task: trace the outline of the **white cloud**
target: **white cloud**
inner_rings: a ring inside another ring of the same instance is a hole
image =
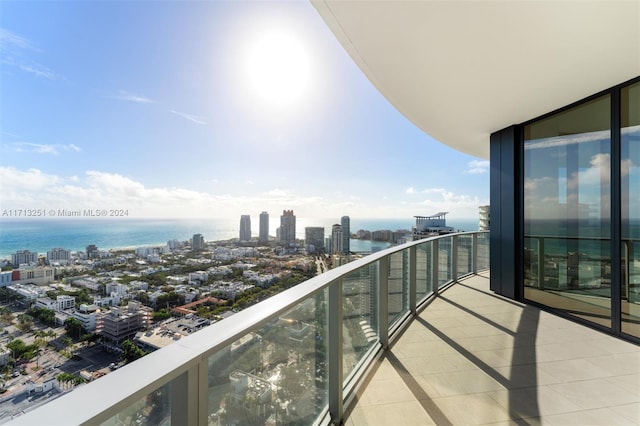
[[[52,80],[63,79],[59,74],[27,57],[27,53],[41,53],[41,51],[28,39],[4,28],[0,28],[0,51],[2,55],[1,60],[2,64],[14,67],[23,71],[34,75],[40,78],[44,78]]]
[[[144,96],[137,94],[132,93],[124,90],[119,90],[117,95],[111,97],[112,98],[125,101],[137,103],[156,103],[156,101]]]
[[[23,64],[19,64],[19,68],[24,71],[35,75],[38,77],[44,78],[52,80],[61,79],[59,75],[53,71],[39,64],[34,63],[30,65]]]
[[[422,190],[417,190],[412,187],[405,192],[413,196],[425,196],[427,197],[419,201],[409,201],[402,204],[404,210],[409,216],[418,215],[430,215],[439,212],[448,212],[459,218],[474,218],[478,216],[478,206],[488,204],[488,200],[482,200],[478,197],[465,194],[460,194],[441,188],[426,188]]]
[[[4,28],[0,28],[0,46],[2,50],[12,50],[12,47],[16,47],[20,49],[26,49],[33,50],[37,51],[32,42],[24,37],[23,37]]]
[[[174,110],[170,110],[170,112],[194,123],[202,125],[206,125],[208,123],[205,121],[200,117],[195,115],[189,114],[183,112],[179,112]]]
[[[486,160],[474,160],[467,163],[468,169],[464,172],[467,174],[479,174],[486,173],[490,166],[490,162]]]
[[[475,218],[478,214],[478,206],[488,202],[463,194],[459,194],[440,188],[429,188],[416,192],[419,199],[412,201],[402,200],[382,194],[372,196],[360,195],[356,197],[346,194],[339,196],[305,192],[301,194],[292,189],[280,188],[264,191],[257,189],[253,192],[246,188],[239,192],[231,187],[226,191],[219,185],[205,192],[173,187],[149,186],[133,177],[103,171],[91,170],[79,175],[61,176],[51,175],[36,169],[21,170],[11,167],[0,167],[0,177],[3,185],[2,208],[23,208],[27,205],[48,209],[129,209],[129,217],[196,218],[235,218],[242,214],[257,214],[262,211],[267,211],[277,217],[282,210],[294,209],[296,216],[303,218],[338,218],[344,215],[363,218],[411,218],[415,215],[429,215],[443,210],[458,218]]]
[[[82,150],[74,144],[40,144],[21,142],[11,143],[14,151],[19,152],[23,152],[41,154],[45,154],[58,155],[62,152],[67,152],[69,151],[78,152]]]

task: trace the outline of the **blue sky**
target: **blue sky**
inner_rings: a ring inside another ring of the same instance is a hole
[[[397,112],[362,74],[308,2],[125,1],[3,1],[0,5],[0,209],[127,209],[130,217],[202,217],[231,218],[268,211],[274,215],[285,209],[293,209],[298,217],[331,217],[402,218],[448,211],[450,219],[476,219],[479,205],[489,203],[488,161],[459,153],[430,138]]]

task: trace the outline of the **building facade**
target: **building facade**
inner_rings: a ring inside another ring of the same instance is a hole
[[[343,254],[350,254],[350,240],[351,236],[350,229],[350,219],[348,215],[341,217],[342,241],[342,250]]]
[[[247,242],[251,240],[251,222],[250,215],[241,215],[240,221],[239,240],[242,241]]]
[[[53,263],[68,264],[71,259],[71,251],[61,248],[53,248],[47,252],[47,261],[49,264]]]
[[[138,330],[145,329],[149,327],[151,319],[151,310],[136,302],[129,302],[128,306],[124,307],[115,307],[104,313],[98,315],[96,323],[96,333],[102,337],[107,344],[116,345],[129,338],[133,338]]]
[[[280,219],[280,230],[279,239],[281,243],[285,246],[291,246],[295,245],[296,231],[296,217],[293,210],[284,210],[282,215]]]
[[[483,206],[479,206],[479,225],[478,229],[481,231],[489,231],[490,229],[490,205],[481,205]]]
[[[343,254],[343,233],[342,228],[340,224],[335,224],[332,226],[331,243],[331,254]]]
[[[267,211],[262,211],[259,217],[259,242],[264,243],[268,242],[269,232],[269,215]]]
[[[38,262],[38,255],[36,252],[32,252],[28,250],[20,250],[15,253],[11,255],[11,262],[14,267],[18,267],[23,264],[32,264]]]
[[[202,234],[194,234],[192,238],[192,250],[203,250],[204,248],[204,238]]]
[[[580,101],[526,122],[503,129],[491,135],[491,217],[501,219],[491,230],[491,247],[492,265],[491,288],[498,293],[547,307],[561,314],[583,321],[612,333],[640,338],[640,77],[592,95]],[[493,274],[493,265],[500,266],[501,274]]]
[[[308,253],[312,254],[321,252],[324,248],[324,227],[305,227],[305,247]]]

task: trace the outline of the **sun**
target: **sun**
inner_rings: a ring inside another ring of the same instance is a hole
[[[269,105],[275,107],[284,107],[291,106],[307,90],[309,75],[309,62],[308,57],[301,43],[291,35],[283,33],[271,33],[262,37],[255,43],[248,56],[248,77],[249,89]]]

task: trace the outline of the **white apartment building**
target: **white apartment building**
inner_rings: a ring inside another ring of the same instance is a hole
[[[13,283],[22,284],[27,284],[44,285],[54,282],[55,270],[53,267],[43,267],[22,265],[19,269],[15,270],[19,275],[18,279],[13,281]]]
[[[72,258],[71,257],[71,251],[63,248],[53,248],[47,252],[47,263],[52,264],[66,265],[70,263]]]
[[[28,250],[20,250],[15,253],[11,255],[11,262],[14,267],[18,267],[24,264],[30,264],[38,262],[38,252],[32,252]]]
[[[55,300],[48,297],[39,297],[35,303],[35,307],[45,309],[56,311],[62,311],[75,308],[75,297],[67,295],[58,295]]]

